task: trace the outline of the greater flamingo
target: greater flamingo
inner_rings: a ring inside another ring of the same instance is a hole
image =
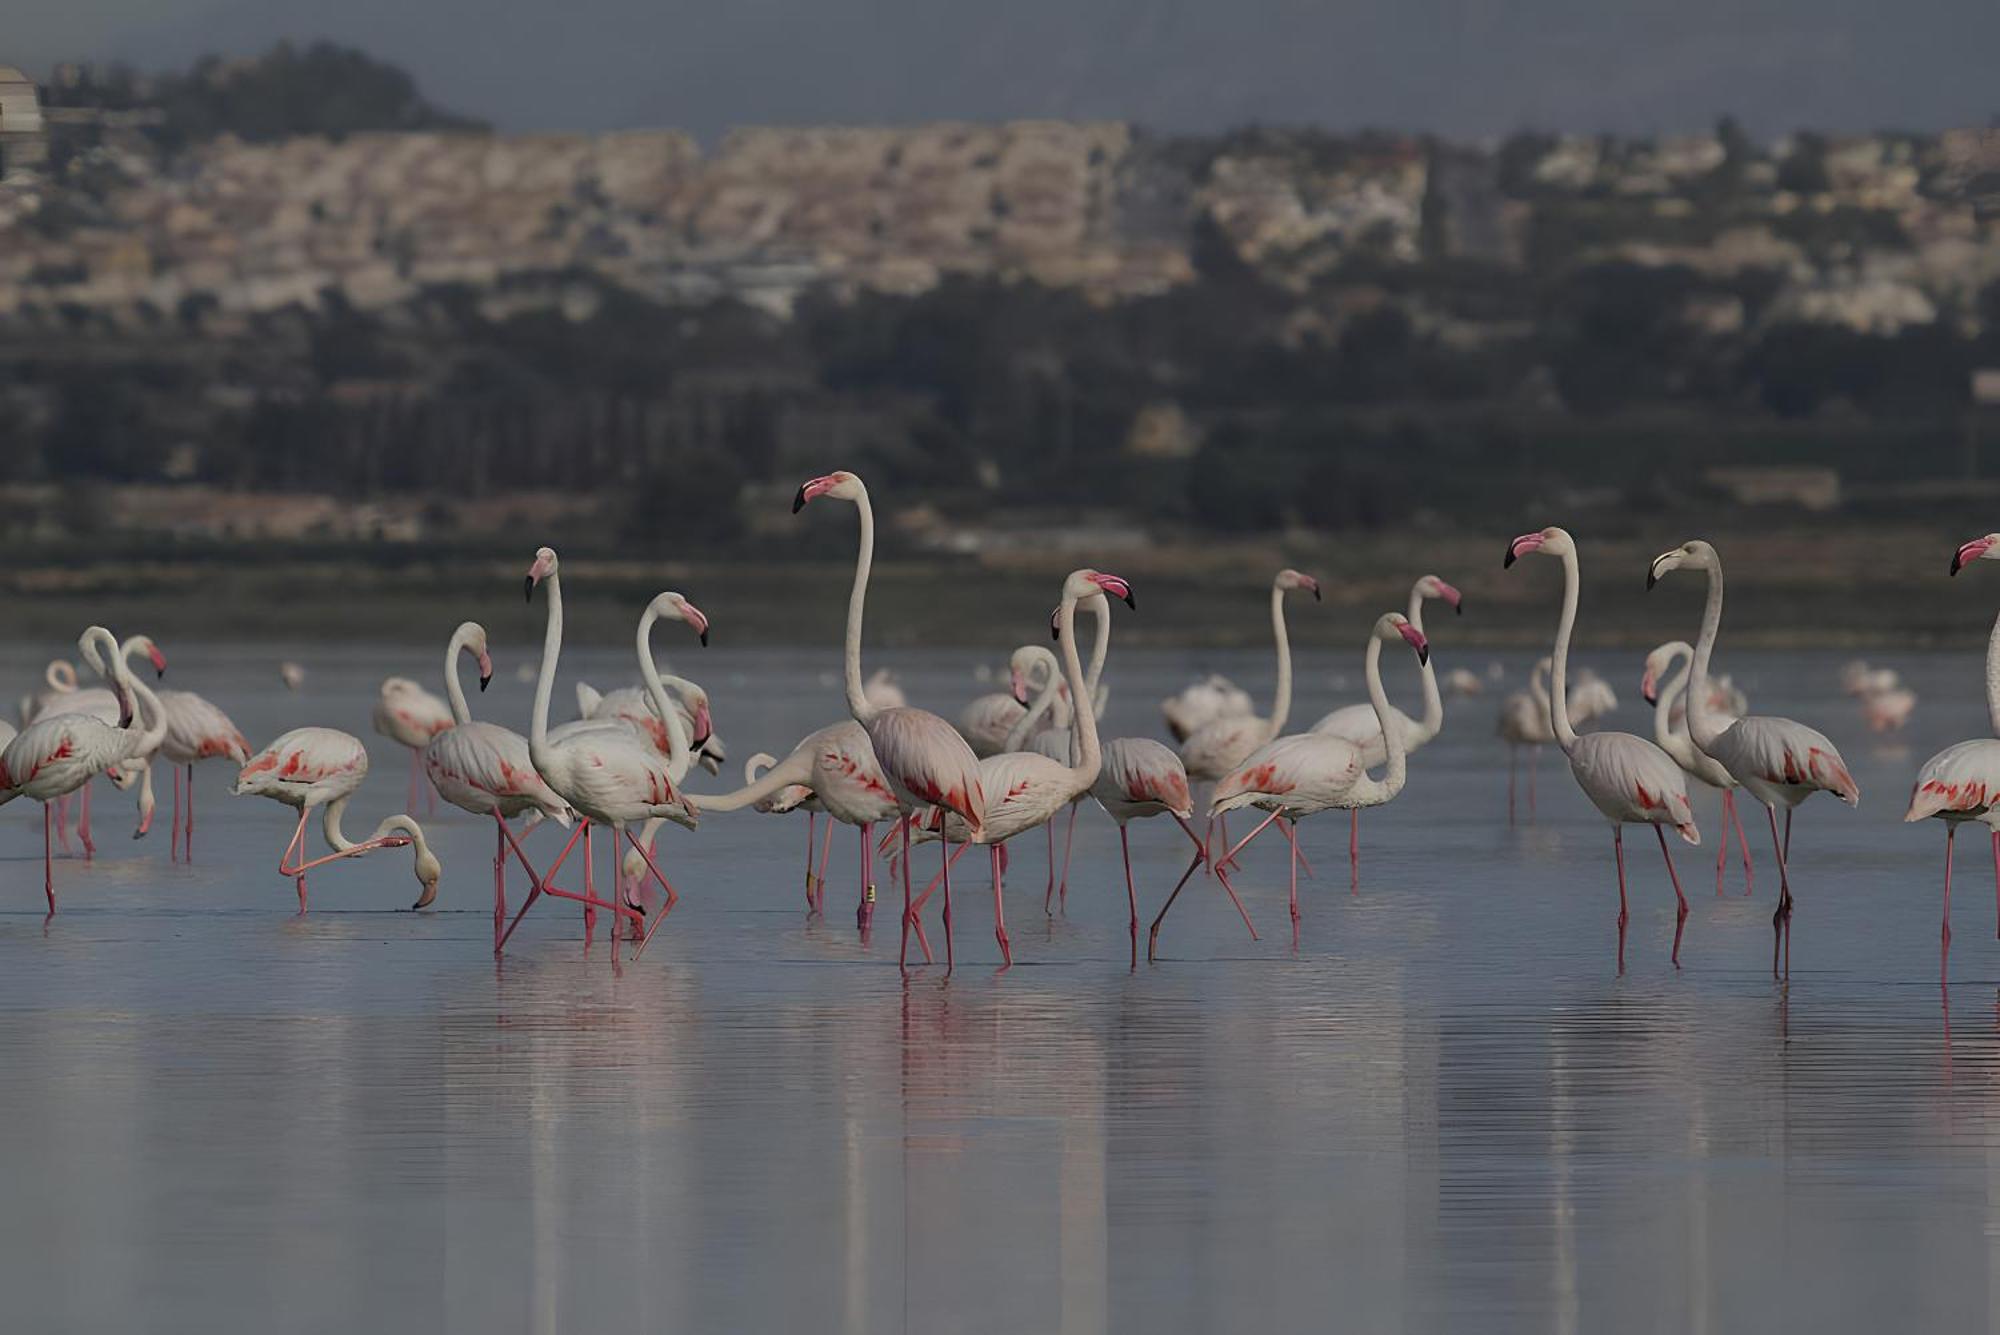
[[[104,775],[121,793],[139,785],[138,807],[139,821],[134,837],[142,837],[149,829],[154,808],[149,761],[156,746],[134,751]],[[90,714],[109,724],[119,720],[122,707],[117,692],[107,686],[77,687],[72,673],[69,686],[49,696],[63,714]],[[150,636],[134,635],[121,642],[118,653],[128,661],[144,656],[154,669],[156,678],[165,676],[166,658]],[[86,860],[94,856],[94,843],[91,837],[91,788],[86,784],[80,791],[80,812],[77,828]],[[68,852],[67,819],[69,797],[65,796],[56,802],[55,825],[58,842]],[[103,665],[92,656],[98,651],[92,649],[84,654],[87,665],[104,676]],[[49,678],[52,684],[61,679],[56,669],[70,666],[58,660],[50,665]],[[148,720],[139,718],[142,730]]]
[[[249,759],[236,777],[234,794],[264,796],[300,811],[298,823],[279,860],[279,874],[294,880],[301,916],[308,911],[307,871],[329,862],[359,856],[380,848],[414,846],[414,874],[420,885],[418,908],[434,899],[442,870],[415,818],[404,812],[383,819],[368,838],[358,843],[348,840],[341,829],[342,813],[368,773],[368,755],[360,739],[339,730],[309,725],[288,731]],[[323,812],[323,835],[333,853],[305,861],[306,825],[315,809]]]
[[[585,720],[619,719],[641,730],[663,756],[671,754],[671,740],[666,722],[656,713],[644,685],[601,692],[579,680],[576,689],[580,717]],[[707,691],[692,680],[662,671],[661,677],[697,760],[711,773],[718,773],[727,753],[714,734],[711,705]]]
[[[1721,793],[1720,832],[1716,869],[1716,893],[1722,894],[1732,821],[1734,825],[1746,877],[1745,895],[1753,892],[1753,872],[1750,850],[1735,803],[1736,781],[1722,765],[1696,748],[1687,730],[1682,705],[1694,651],[1686,641],[1672,641],[1656,647],[1646,658],[1641,684],[1641,696],[1654,707],[1654,740],[1685,772]],[[1720,714],[1726,728],[1735,718]]]
[[[1628,912],[1621,833],[1625,823],[1650,824],[1655,830],[1677,899],[1676,931],[1671,958],[1675,968],[1688,909],[1664,836],[1664,827],[1671,826],[1692,846],[1701,842],[1682,770],[1660,746],[1629,733],[1607,732],[1579,735],[1572,725],[1568,708],[1567,670],[1570,644],[1579,601],[1579,564],[1573,538],[1565,529],[1551,527],[1515,538],[1508,547],[1503,566],[1510,566],[1522,556],[1535,552],[1561,559],[1564,576],[1564,593],[1552,657],[1551,705],[1553,730],[1580,788],[1613,826],[1620,899],[1618,963],[1622,974]]]
[[[809,911],[818,912],[823,908],[820,897],[815,891],[816,879],[823,879],[826,859],[830,852],[833,821],[828,821],[824,852],[820,852],[819,877],[815,876],[815,853],[821,846],[817,833],[817,817],[824,809],[811,788],[802,783],[789,782],[751,802],[752,809],[764,814],[784,814],[804,810],[808,815],[808,824],[804,872],[804,888]],[[746,761],[743,772],[744,788],[757,784],[762,775],[778,763],[776,756],[760,751]]]
[[[1068,694],[1059,671],[1051,673],[1050,687],[1062,686],[1061,691],[1047,690],[1026,719],[1008,739],[1007,750],[1030,749],[1066,767],[1073,762],[1075,750],[1076,724],[1074,714],[1069,726],[1036,731],[1028,724],[1037,714],[1053,707],[1057,698]],[[1084,679],[1097,715],[1103,716],[1108,700],[1108,691],[1100,684],[1108,652],[1110,627],[1108,600],[1101,594],[1086,600],[1082,607],[1093,614],[1095,629],[1093,649]],[[1045,914],[1050,912],[1051,901],[1057,897],[1066,912],[1067,882],[1077,817],[1087,793],[1080,793],[1070,804],[1059,880],[1055,854],[1055,821],[1047,822],[1049,878],[1045,894]]]
[[[1527,692],[1514,692],[1503,700],[1496,733],[1510,746],[1509,793],[1509,822],[1514,824],[1516,808],[1516,777],[1519,748],[1529,747],[1529,802],[1531,823],[1536,817],[1536,794],[1540,749],[1555,742],[1548,681],[1553,662],[1545,656],[1533,666]],[[1617,707],[1617,698],[1608,683],[1586,669],[1567,692],[1567,706],[1572,726],[1581,731]]]
[[[1996,902],[2000,904],[2000,618],[1996,618],[1986,654],[1985,675],[1989,721],[1995,737],[1958,742],[1933,756],[1919,769],[1904,820],[1943,819],[1947,832],[1940,958],[1940,983],[1945,982],[1950,942],[1950,897],[1953,847],[1958,824],[1973,819],[1988,825],[1995,864]],[[1953,577],[1971,560],[2000,560],[2000,534],[1989,534],[1959,546],[1949,568]]]
[[[77,670],[67,659],[54,659],[47,664],[44,671],[44,689],[38,693],[23,696],[19,704],[19,717],[22,724],[31,723],[40,712],[61,701],[61,697],[77,691],[79,685]]]
[[[656,817],[692,822],[696,809],[676,789],[669,764],[637,729],[619,722],[584,723],[551,732],[548,717],[563,635],[563,608],[558,555],[544,546],[538,550],[526,576],[525,591],[530,601],[538,584],[546,587],[547,616],[544,644],[536,686],[529,749],[535,770],[583,821],[501,936],[500,949],[542,892],[578,900],[584,904],[586,939],[592,931],[599,906],[614,912],[613,952],[618,938],[614,918],[625,917],[640,951],[677,897],[649,853],[629,832],[629,825]],[[620,845],[630,843],[667,891],[668,904],[652,927],[646,927],[635,889],[609,903],[596,898],[590,831],[593,824],[606,824],[613,830],[612,867],[617,883]],[[678,724],[649,648],[650,629],[659,618],[685,621],[705,644],[709,619],[677,593],[665,592],[653,599],[639,623],[638,640],[641,673],[661,717],[675,719],[670,725],[677,734]],[[561,890],[549,883],[580,836],[584,839],[585,888],[581,894]]]
[[[418,802],[421,782],[422,750],[437,735],[453,726],[448,704],[413,680],[401,677],[389,677],[381,683],[371,723],[375,732],[408,748],[411,756],[407,805],[414,811]]]
[[[1279,738],[1257,749],[1217,784],[1210,805],[1211,817],[1251,805],[1269,811],[1283,826],[1291,848],[1290,911],[1296,946],[1300,919],[1297,892],[1298,855],[1296,827],[1297,819],[1331,809],[1356,809],[1388,803],[1403,789],[1407,777],[1404,732],[1394,725],[1380,673],[1381,646],[1386,642],[1404,641],[1416,652],[1421,668],[1429,665],[1427,638],[1403,615],[1391,613],[1380,616],[1371,628],[1364,654],[1364,674],[1369,698],[1385,740],[1386,775],[1379,782],[1369,776],[1363,747],[1344,737],[1312,731]],[[1218,877],[1228,886],[1226,867],[1230,858],[1261,831],[1262,824],[1214,865]]]
[[[446,647],[444,681],[455,726],[436,735],[421,754],[425,772],[435,790],[449,803],[476,816],[493,818],[496,828],[494,868],[494,937],[496,952],[505,926],[507,856],[510,848],[534,885],[542,881],[509,829],[506,821],[521,815],[554,820],[566,829],[570,824],[570,810],[535,769],[527,740],[506,727],[473,719],[457,670],[460,655],[470,652],[478,663],[480,690],[485,691],[492,674],[487,632],[479,623],[467,621],[456,628]],[[426,907],[431,899],[428,895],[415,906]]]
[[[1173,696],[1161,701],[1161,710],[1167,726],[1177,745],[1214,719],[1254,714],[1254,704],[1248,693],[1221,674],[1210,674],[1202,680],[1192,683]]]
[[[1711,544],[1697,539],[1653,558],[1646,586],[1651,589],[1663,575],[1681,567],[1707,571],[1707,599],[1696,647],[1688,698],[1689,732],[1698,748],[1722,764],[1744,789],[1766,806],[1780,873],[1780,900],[1774,915],[1773,973],[1778,974],[1782,942],[1783,974],[1789,974],[1789,927],[1793,909],[1788,872],[1788,848],[1793,808],[1816,791],[1832,792],[1852,806],[1858,806],[1860,791],[1838,751],[1823,734],[1793,720],[1774,716],[1745,716],[1726,726],[1710,705],[1709,664],[1718,632],[1724,596],[1723,574],[1719,555]],[[1780,842],[1775,813],[1780,804],[1786,809],[1785,838]]]
[[[1252,714],[1219,716],[1200,726],[1180,745],[1179,754],[1190,778],[1215,781],[1234,771],[1252,752],[1279,736],[1288,718],[1292,692],[1292,663],[1284,605],[1285,594],[1292,590],[1307,590],[1317,602],[1322,596],[1316,579],[1289,568],[1277,572],[1270,589],[1270,613],[1276,656],[1276,683],[1272,713],[1267,719]],[[1212,841],[1218,820],[1226,847],[1227,835],[1226,819],[1212,811],[1205,844]],[[1211,863],[1219,867],[1226,858]]]
[[[1045,647],[1025,644],[1014,650],[1009,659],[1009,690],[976,696],[961,712],[956,726],[978,759],[1020,748],[1022,741],[1012,736],[1024,721],[1030,721],[1031,731],[1067,726],[1070,718],[1067,703],[1061,699],[1062,689],[1056,658]],[[1034,694],[1046,690],[1057,693],[1050,709],[1036,714],[1032,709]]]
[[[793,502],[794,514],[821,495],[851,502],[857,507],[860,529],[854,578],[850,594],[844,649],[844,682],[850,714],[864,729],[904,817],[934,805],[965,819],[974,842],[983,842],[985,798],[980,786],[978,760],[967,743],[942,717],[913,707],[877,709],[866,697],[859,659],[867,589],[873,561],[874,517],[866,486],[853,472],[841,471],[813,478],[800,487]],[[908,939],[913,922],[908,839],[909,822],[905,818],[902,866],[905,908],[899,960],[906,964]],[[950,900],[949,853],[942,850],[948,961]]]
[[[1075,643],[1074,616],[1078,601],[1104,592],[1135,605],[1130,585],[1118,576],[1085,568],[1074,571],[1064,581],[1056,615],[1064,676],[1075,711],[1076,751],[1073,763],[1064,763],[1035,751],[1001,753],[978,761],[978,783],[987,800],[983,822],[974,823],[941,808],[932,811],[919,838],[937,838],[947,844],[987,844],[993,880],[995,932],[1005,965],[1011,965],[1011,949],[1004,922],[1002,845],[1014,836],[1043,825],[1072,802],[1088,794],[1099,774],[1102,759],[1092,696]],[[1129,886],[1133,950],[1136,959],[1137,910]],[[927,820],[922,814],[904,819],[905,839],[910,826]],[[951,923],[945,922],[948,960],[951,952]],[[924,900],[919,899],[914,909],[920,913]]]
[[[158,694],[168,727],[158,752],[174,771],[173,827],[170,831],[170,859],[178,836],[180,856],[191,863],[194,822],[194,766],[199,760],[226,759],[240,766],[249,760],[251,750],[246,738],[223,710],[195,692],[162,689]],[[185,804],[183,808],[183,773],[185,777]]]
[[[131,671],[114,636],[102,626],[91,626],[78,641],[83,657],[114,683],[120,710],[115,724],[90,714],[46,711],[0,749],[0,805],[24,795],[42,803],[44,813],[45,891],[49,913],[55,912],[49,802],[83,787],[93,778],[135,754],[156,748],[165,727],[155,695]],[[133,729],[135,709],[147,717],[142,731]]]

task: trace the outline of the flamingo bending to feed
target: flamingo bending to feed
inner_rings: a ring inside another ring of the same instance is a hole
[[[1029,732],[1069,726],[1070,711],[1055,656],[1041,645],[1023,645],[1014,650],[1009,659],[1010,690],[984,694],[971,701],[961,712],[957,726],[978,759],[1020,748],[1024,743],[1015,733],[1025,721]],[[1031,704],[1035,694],[1045,690],[1056,693],[1052,704],[1043,711],[1033,711]]]
[[[859,542],[845,634],[844,683],[850,714],[865,730],[882,771],[904,818],[926,807],[939,807],[966,820],[973,842],[983,842],[986,801],[980,783],[978,760],[967,741],[940,716],[912,707],[879,709],[867,700],[859,661],[867,589],[873,561],[874,517],[866,486],[853,472],[841,471],[814,478],[800,486],[793,503],[794,514],[822,495],[853,502],[859,514]],[[899,959],[906,964],[909,932],[916,921],[912,911],[908,839],[909,823],[905,818],[902,866],[905,910]],[[948,960],[950,908],[949,853],[942,856]]]
[[[1710,660],[1719,629],[1724,593],[1722,566],[1716,549],[1704,540],[1694,540],[1654,558],[1648,573],[1649,590],[1665,574],[1681,567],[1707,571],[1708,584],[1705,608],[1696,646],[1688,698],[1688,727],[1696,747],[1722,764],[1744,789],[1766,806],[1780,873],[1780,900],[1774,916],[1773,972],[1778,975],[1782,942],[1783,975],[1789,973],[1789,930],[1793,907],[1788,874],[1788,848],[1793,809],[1814,792],[1826,791],[1857,807],[1861,792],[1836,748],[1823,734],[1789,718],[1747,715],[1728,724],[1711,706]],[[1786,809],[1785,838],[1780,842],[1775,813],[1780,804]]]
[[[156,749],[165,726],[156,697],[131,671],[110,631],[92,625],[78,641],[85,658],[113,683],[119,702],[118,720],[111,724],[92,714],[46,711],[0,749],[0,805],[24,795],[41,802],[44,811],[45,893],[50,914],[54,908],[49,801],[83,788],[91,779],[139,752]],[[143,730],[134,730],[135,712],[145,717]]]
[[[1380,674],[1381,646],[1386,642],[1404,641],[1416,652],[1421,667],[1428,665],[1427,638],[1404,616],[1392,612],[1379,618],[1371,628],[1364,655],[1364,674],[1370,701],[1384,734],[1387,766],[1383,780],[1369,778],[1363,747],[1344,737],[1312,732],[1278,738],[1255,751],[1217,784],[1210,806],[1211,816],[1252,805],[1270,812],[1283,825],[1292,849],[1289,908],[1296,946],[1300,916],[1297,894],[1298,855],[1296,825],[1300,818],[1330,809],[1354,809],[1385,804],[1403,789],[1407,776],[1404,732],[1395,726]],[[1264,828],[1260,825],[1215,865],[1216,874],[1228,886],[1227,861]]]
[[[493,818],[497,829],[494,865],[494,936],[496,953],[505,924],[507,857],[510,847],[534,885],[542,880],[506,825],[516,816],[553,819],[567,829],[570,823],[569,809],[535,769],[526,738],[503,726],[473,719],[457,670],[460,654],[471,653],[478,663],[480,689],[484,692],[493,674],[486,631],[479,623],[467,621],[456,629],[447,644],[444,681],[455,726],[436,735],[421,754],[425,772],[435,790],[449,803],[476,816]],[[428,894],[415,907],[427,907],[431,898]]]
[[[1340,737],[1355,744],[1362,752],[1364,767],[1372,769],[1385,763],[1387,755],[1383,724],[1378,721],[1372,705],[1366,702],[1340,707],[1323,716],[1310,731]],[[1425,654],[1420,671],[1424,704],[1422,720],[1415,720],[1391,704],[1386,725],[1401,730],[1406,757],[1425,746],[1440,733],[1443,721],[1442,701],[1432,658]],[[1463,615],[1463,599],[1457,589],[1436,575],[1423,575],[1412,585],[1405,618],[1423,635],[1423,603],[1430,598],[1442,599],[1452,607],[1455,615]],[[1351,889],[1358,888],[1358,807],[1350,808],[1350,855]]]
[[[1989,826],[1995,863],[1996,902],[2000,905],[2000,621],[1998,617],[1989,638],[1985,670],[1989,722],[1995,737],[1958,742],[1929,758],[1918,772],[1904,821],[1938,818],[1946,822],[1947,835],[1940,959],[1940,982],[1945,980],[1950,942],[1950,895],[1953,846],[1958,824],[1975,819]],[[1959,546],[1949,568],[1953,577],[1971,560],[2000,560],[2000,534],[1990,534]]]
[[[1130,585],[1118,576],[1086,568],[1073,571],[1064,581],[1057,617],[1062,663],[1076,718],[1076,756],[1068,765],[1038,752],[1008,752],[979,761],[978,782],[987,802],[983,822],[976,825],[942,808],[906,819],[903,826],[922,825],[922,838],[937,838],[947,844],[987,844],[993,879],[995,931],[1005,965],[1011,965],[1011,949],[1004,922],[1002,845],[1010,838],[1047,823],[1067,805],[1087,794],[1099,776],[1102,758],[1093,701],[1075,643],[1074,616],[1078,601],[1104,592],[1136,606]],[[1137,910],[1135,898],[1128,883],[1133,947],[1136,959]],[[946,922],[948,960],[950,954],[951,926]],[[919,898],[914,909],[920,913],[924,900]]]
[[[1304,589],[1318,602],[1322,595],[1316,579],[1289,568],[1277,572],[1270,589],[1270,612],[1277,662],[1275,695],[1269,719],[1250,714],[1218,717],[1201,726],[1180,745],[1179,752],[1189,778],[1216,781],[1235,771],[1252,752],[1279,736],[1289,715],[1292,691],[1292,663],[1283,597],[1289,590]],[[1218,822],[1226,846],[1227,836],[1226,819],[1211,806],[1210,825],[1205,843],[1212,841]],[[1219,867],[1227,858],[1211,862]]]
[[[531,601],[537,584],[546,586],[547,620],[529,739],[530,757],[544,781],[583,821],[543,879],[533,888],[501,938],[499,950],[542,892],[578,900],[584,904],[586,939],[594,928],[596,908],[607,907],[626,920],[640,951],[677,897],[649,853],[629,832],[629,825],[657,817],[691,822],[698,817],[694,807],[677,791],[669,763],[638,730],[619,722],[585,722],[551,732],[548,717],[563,633],[563,609],[558,556],[551,548],[539,548],[526,576],[525,593]],[[595,892],[590,829],[595,824],[609,825],[614,834],[612,854],[615,883],[620,845],[630,843],[668,892],[668,904],[652,927],[646,929],[635,886],[613,903],[599,900]],[[661,717],[670,719],[670,730],[678,737],[678,721],[650,652],[650,631],[657,619],[683,620],[706,643],[709,619],[678,593],[666,592],[655,597],[640,620],[637,632],[641,672]],[[585,888],[581,894],[561,890],[549,883],[580,836],[584,839]],[[614,955],[618,936],[614,924],[612,936]]]
[[[428,846],[419,824],[405,812],[384,818],[369,837],[358,843],[348,840],[341,829],[342,813],[368,773],[368,755],[360,739],[339,730],[309,725],[286,732],[248,760],[235,779],[234,794],[265,796],[300,811],[298,823],[280,858],[279,873],[294,880],[301,915],[308,911],[307,871],[338,859],[356,857],[381,848],[414,846],[414,872],[422,890],[416,908],[432,902],[441,876],[441,865]],[[306,862],[306,825],[315,810],[323,811],[323,836],[334,853]]]
[[[1161,711],[1176,744],[1183,742],[1206,724],[1219,718],[1254,714],[1254,704],[1248,693],[1221,674],[1211,674],[1202,680],[1192,683],[1173,696],[1161,701]]]
[[[1573,537],[1558,526],[1516,537],[1509,546],[1502,566],[1511,566],[1519,557],[1536,552],[1562,560],[1565,589],[1552,657],[1552,728],[1580,788],[1613,826],[1620,899],[1618,963],[1622,974],[1628,912],[1622,846],[1623,824],[1633,823],[1653,825],[1677,900],[1676,930],[1671,958],[1676,968],[1688,908],[1664,836],[1664,828],[1671,825],[1687,843],[1699,846],[1700,837],[1686,788],[1686,774],[1668,753],[1652,742],[1624,732],[1576,733],[1568,709],[1567,673],[1569,650],[1579,599],[1579,565]],[[1696,690],[1705,690],[1705,682],[1697,681]],[[1698,660],[1698,678],[1704,664]]]
[[[414,812],[419,796],[422,751],[434,737],[453,726],[449,705],[413,680],[401,677],[390,677],[381,682],[371,724],[375,732],[408,748],[410,753],[410,770],[407,804]]]
[[[1721,764],[1698,749],[1690,737],[1681,705],[1691,668],[1694,649],[1686,641],[1672,641],[1656,647],[1647,657],[1641,683],[1641,696],[1654,707],[1654,741],[1688,774],[1721,793],[1721,829],[1716,866],[1716,893],[1722,894],[1732,820],[1743,862],[1746,880],[1745,895],[1752,893],[1753,877],[1751,855],[1735,801],[1736,781]],[[1719,713],[1724,728],[1735,721],[1730,715]],[[1677,662],[1683,665],[1677,673],[1671,671]],[[1661,677],[1672,672],[1662,688]]]

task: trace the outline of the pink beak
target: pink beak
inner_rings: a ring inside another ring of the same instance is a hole
[[[1655,672],[1649,668],[1643,675],[1641,685],[1642,697],[1646,703],[1651,704],[1657,703],[1657,682]]]
[[[155,646],[150,646],[148,651],[150,659],[158,676],[163,676],[167,667],[167,662],[163,653]]]
[[[1428,643],[1423,633],[1407,623],[1398,625],[1399,634],[1416,650],[1420,664],[1428,663]]]
[[[1951,563],[1950,574],[1955,576],[1967,562],[1981,558],[1992,546],[1991,539],[1982,537],[1966,543],[1958,548]]]
[[[1024,706],[1029,704],[1028,694],[1025,680],[1019,671],[1010,667],[1010,687],[1012,696],[1016,702]]]
[[[1538,550],[1547,541],[1542,533],[1537,532],[1521,535],[1510,542],[1503,564],[1503,568],[1508,567],[1521,556]]]

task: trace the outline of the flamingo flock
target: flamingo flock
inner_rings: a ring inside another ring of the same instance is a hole
[[[493,673],[486,628],[467,620],[444,641],[442,698],[411,676],[381,682],[372,729],[411,751],[405,804],[355,841],[342,826],[369,773],[368,750],[353,733],[301,725],[256,749],[222,709],[198,693],[149,685],[134,665],[165,675],[168,660],[155,641],[91,625],[76,642],[80,667],[59,658],[21,704],[21,727],[0,722],[0,804],[25,796],[42,804],[46,911],[56,912],[56,844],[68,849],[71,801],[85,859],[94,853],[88,794],[98,776],[138,793],[137,838],[151,828],[155,757],[172,769],[171,860],[193,860],[195,766],[223,758],[238,766],[232,791],[277,800],[297,814],[277,866],[307,913],[310,871],[383,850],[408,850],[420,911],[436,903],[444,872],[422,820],[436,801],[493,824],[492,951],[503,953],[530,910],[545,898],[580,907],[585,941],[608,913],[611,951],[642,952],[679,902],[658,833],[730,812],[806,813],[805,899],[809,914],[824,915],[834,826],[854,828],[859,851],[855,919],[866,943],[877,903],[876,860],[901,882],[898,965],[957,964],[953,870],[968,848],[984,848],[999,965],[1015,962],[1006,909],[1011,845],[1027,835],[1048,843],[1044,914],[1064,911],[1077,815],[1094,804],[1118,830],[1131,961],[1138,963],[1143,898],[1131,857],[1131,824],[1167,816],[1187,840],[1188,860],[1149,921],[1145,955],[1157,960],[1167,915],[1198,875],[1226,897],[1253,941],[1259,934],[1238,885],[1247,848],[1273,824],[1283,836],[1294,947],[1303,921],[1301,820],[1346,811],[1351,893],[1360,892],[1360,812],[1395,801],[1420,775],[1418,754],[1444,730],[1446,693],[1463,702],[1500,675],[1437,665],[1423,616],[1430,602],[1465,612],[1459,589],[1435,573],[1415,579],[1404,608],[1375,615],[1360,646],[1365,697],[1289,732],[1295,678],[1288,613],[1294,593],[1323,597],[1318,578],[1285,567],[1267,585],[1274,676],[1268,701],[1214,673],[1160,702],[1167,740],[1102,735],[1114,604],[1139,605],[1128,579],[1084,566],[1056,586],[1049,643],[1025,642],[1009,657],[1006,685],[947,716],[912,705],[890,671],[862,665],[877,516],[859,475],[838,470],[804,482],[792,507],[837,500],[855,509],[855,554],[841,660],[844,712],[790,746],[753,755],[734,791],[694,792],[691,772],[719,773],[726,759],[708,690],[659,666],[652,641],[660,622],[679,622],[706,645],[710,617],[677,591],[657,594],[636,618],[635,685],[602,691],[576,682],[577,719],[551,719],[564,636],[562,559],[545,546],[525,565],[524,593],[544,603],[544,638],[525,732],[474,716],[462,672],[470,659],[483,693]],[[1593,727],[1618,706],[1609,682],[1571,667],[1581,594],[1580,548],[1568,530],[1550,526],[1510,540],[1502,567],[1539,555],[1559,564],[1561,589],[1551,649],[1499,709],[1498,734],[1509,749],[1508,822],[1516,823],[1519,752],[1528,750],[1527,819],[1537,819],[1536,758],[1544,745],[1560,748],[1576,786],[1610,827],[1617,894],[1616,967],[1625,971],[1631,890],[1623,839],[1628,825],[1653,828],[1676,912],[1668,962],[1680,967],[1690,909],[1666,835],[1700,845],[1694,795],[1713,793],[1720,816],[1715,893],[1725,893],[1733,835],[1747,895],[1754,892],[1754,857],[1739,800],[1762,805],[1779,892],[1772,916],[1772,973],[1788,977],[1796,894],[1791,839],[1797,808],[1817,792],[1858,806],[1859,786],[1832,740],[1798,720],[1759,714],[1714,662],[1724,605],[1723,559],[1712,543],[1692,539],[1652,559],[1646,588],[1681,570],[1702,576],[1706,599],[1691,638],[1664,640],[1646,656],[1638,685],[1652,717],[1645,735]],[[1940,819],[1946,826],[1940,970],[1948,966],[1953,862],[1958,826],[1975,821],[1989,828],[2000,917],[2000,619],[1988,645],[1985,686],[1993,735],[1949,746],[1919,767],[1905,820]],[[1872,731],[1900,729],[1916,698],[1893,670],[1854,663],[1841,676]],[[2000,557],[1999,532],[1959,546],[1950,573]],[[541,867],[523,842],[545,822],[569,833]],[[1390,676],[1414,671],[1415,714],[1392,703]],[[1227,816],[1247,811],[1263,820],[1232,843]],[[918,888],[919,849],[937,844],[935,872]],[[1080,613],[1091,622],[1088,663],[1077,637]],[[287,663],[286,685],[298,690],[305,672]],[[325,853],[308,848],[316,814]]]

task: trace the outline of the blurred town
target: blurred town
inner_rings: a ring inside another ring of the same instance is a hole
[[[504,136],[430,104],[406,76],[359,53],[321,44],[161,76],[82,66],[0,78],[0,527],[46,554],[41,587],[121,587],[253,548],[268,570],[333,557],[383,569],[469,570],[537,535],[607,562],[811,555],[784,502],[802,476],[848,465],[897,498],[891,548],[994,572],[1059,565],[1080,549],[1189,581],[1268,578],[1263,557],[1303,551],[1400,578],[1411,551],[1494,555],[1501,535],[1554,520],[1637,547],[1690,522],[1785,548],[1850,592],[1855,532],[1971,535],[2000,525],[2000,128],[1753,141],[1726,118],[1706,131],[1641,139],[1515,133],[1483,144],[1301,128],[1170,137],[1118,122],[743,128],[707,146],[676,130]],[[1951,636],[1963,619],[1931,607],[1920,629]],[[1824,607],[1787,623],[1825,631]]]

